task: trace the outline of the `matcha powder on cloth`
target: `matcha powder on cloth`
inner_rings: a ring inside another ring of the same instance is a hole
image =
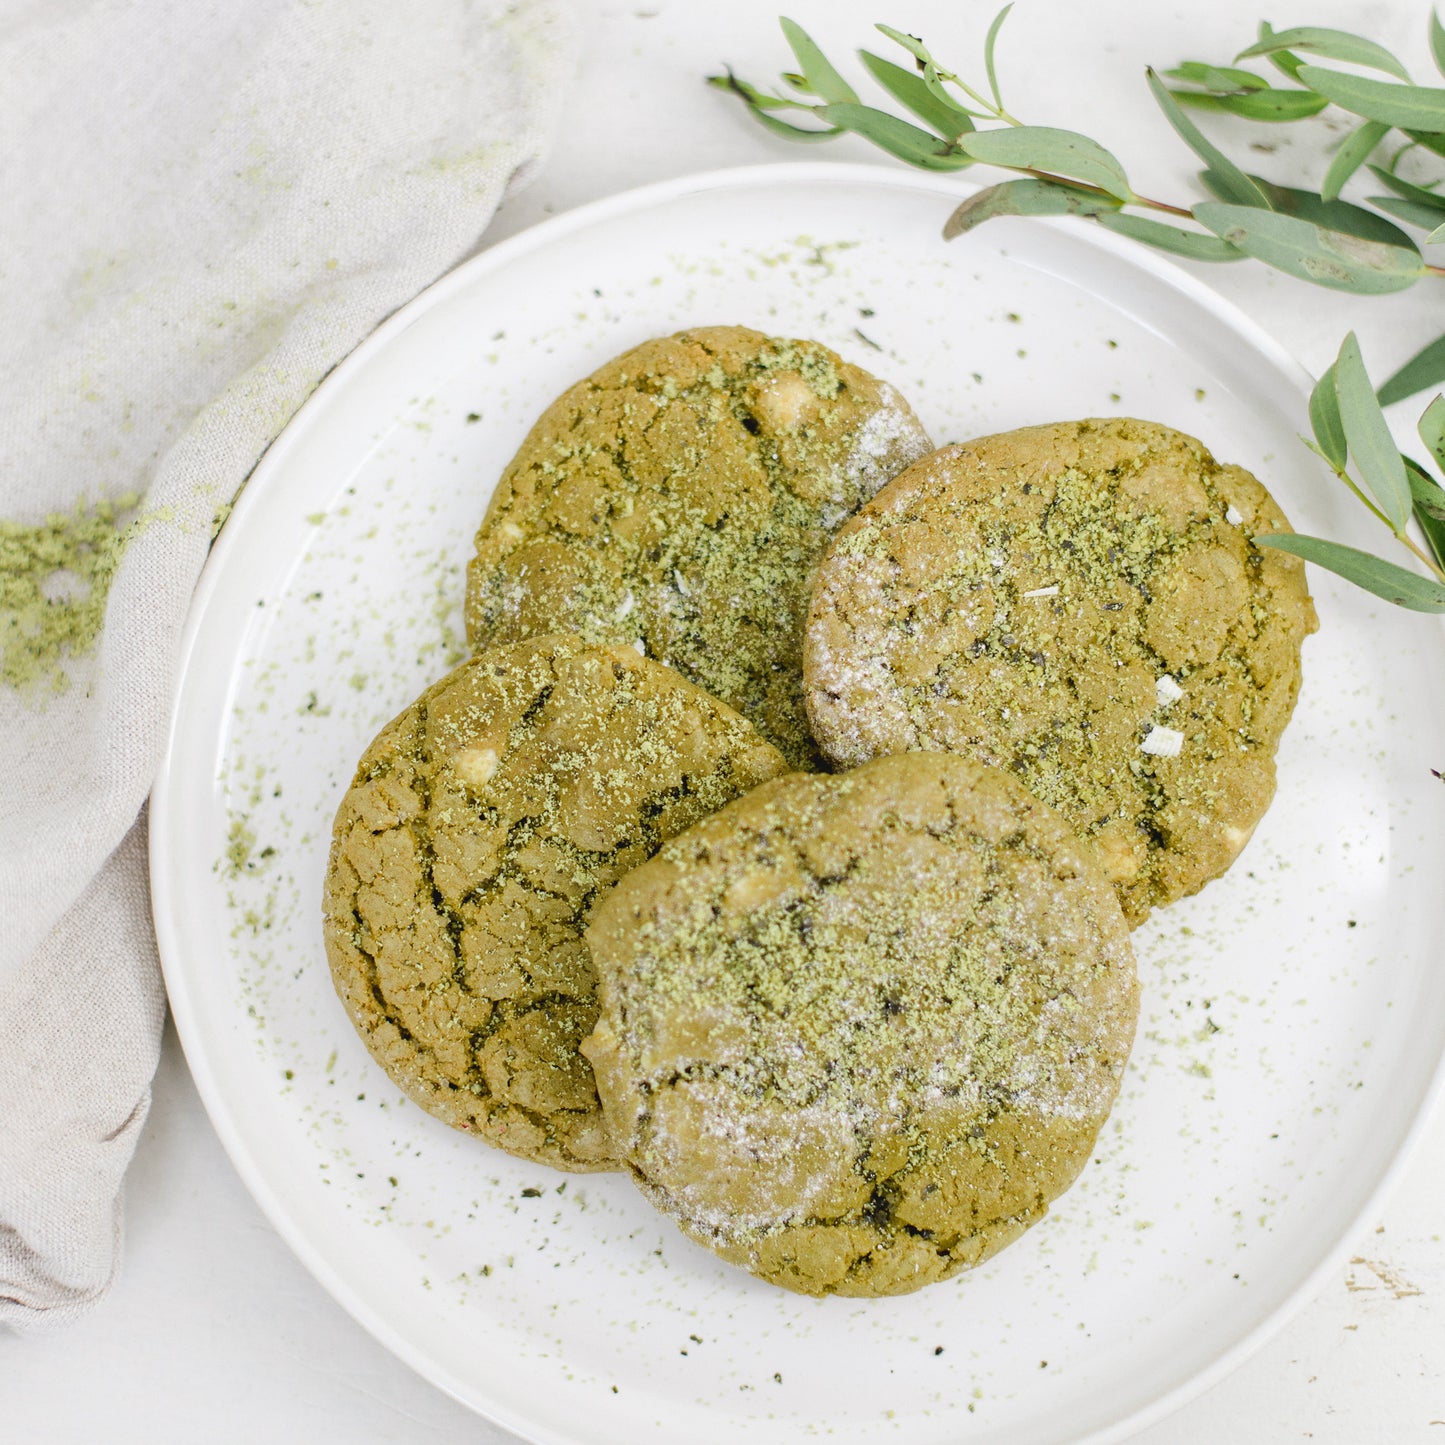
[[[22,6],[0,34],[0,190],[6,206],[6,324],[0,335],[0,818],[0,1213],[0,1322],[21,1330],[71,1319],[105,1293],[118,1262],[120,1184],[146,1115],[165,1006],[150,917],[143,806],[162,752],[182,626],[214,529],[266,447],[324,375],[394,310],[475,249],[508,184],[539,160],[575,49],[564,0],[253,0],[245,6],[196,6],[185,0],[84,0],[63,6]]]
[[[103,622],[110,583],[132,531],[123,518],[139,498],[130,493],[115,503],[78,504],[73,512],[53,514],[38,527],[0,519],[0,670],[0,683],[22,692],[38,685],[56,693],[70,685],[65,661],[91,653]]]

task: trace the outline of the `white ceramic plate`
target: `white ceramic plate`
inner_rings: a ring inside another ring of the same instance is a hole
[[[1445,710],[1438,623],[1391,609],[1314,572],[1323,631],[1307,643],[1303,697],[1281,752],[1278,800],[1234,871],[1138,934],[1145,1012],[1122,1099],[1085,1176],[1023,1240],[976,1273],[898,1300],[812,1302],[763,1285],[686,1242],[618,1176],[563,1176],[492,1151],[410,1106],[370,1060],[333,995],[320,938],[319,897],[331,818],[359,753],[378,727],[446,668],[458,642],[462,568],[493,481],[540,410],[569,383],[641,339],[690,324],[734,322],[821,340],[901,386],[939,443],[1031,422],[1122,412],[1181,426],[1265,479],[1299,529],[1351,537],[1362,518],[1295,438],[1304,421],[1304,374],[1249,322],[1179,270],[1082,223],[996,222],[952,245],[938,238],[959,183],[858,166],[805,163],[686,178],[581,209],[481,254],[391,319],[330,377],[268,453],[225,527],[195,598],[170,746],[150,812],[156,918],[172,1006],[202,1097],[245,1182],[305,1264],[367,1328],[436,1384],[530,1440],[597,1445],[687,1441],[1026,1442],[1119,1438],[1230,1368],[1319,1278],[1397,1159],[1432,1087],[1445,1038],[1445,971],[1437,963],[1445,821],[1428,745]]]

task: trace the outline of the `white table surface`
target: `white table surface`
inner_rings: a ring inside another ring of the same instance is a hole
[[[500,1442],[513,1438],[469,1413],[393,1359],[335,1304],[292,1256],[240,1184],[204,1114],[173,1031],[168,1030],[150,1117],[128,1182],[126,1268],[108,1300],[79,1326],[46,1337],[0,1337],[0,1441],[213,1442]],[[1323,1292],[1232,1376],[1135,1438],[1144,1445],[1262,1445],[1299,1439],[1344,1445],[1445,1439],[1445,1112],[1439,1110],[1387,1201],[1365,1225]],[[492,242],[585,201],[683,172],[778,159],[877,159],[879,154],[854,139],[804,151],[767,134],[700,79],[723,62],[761,83],[786,64],[771,0],[578,0],[585,32],[583,72],[569,94],[553,154],[527,190],[507,202],[485,240]],[[1144,86],[1143,67],[1193,58],[1222,62],[1251,40],[1262,11],[1254,0],[1021,0],[1003,32],[999,68],[1010,110],[1033,123],[1078,127],[1117,150],[1143,192],[1172,199],[1195,197],[1195,161],[1164,124]],[[1327,364],[1347,328],[1354,327],[1378,378],[1445,327],[1438,286],[1378,299],[1323,293],[1249,264],[1195,270],[1262,323],[1314,372]],[[925,36],[940,56],[974,72],[993,0],[789,0],[791,13],[837,58],[869,40],[877,18]],[[1356,29],[1392,46],[1428,85],[1424,7],[1393,0],[1314,0],[1301,10],[1266,14],[1279,27],[1303,21]],[[1324,148],[1339,135],[1326,119],[1279,129],[1210,119],[1210,131],[1276,181],[1322,175]],[[1252,155],[1248,144],[1263,141],[1278,148]]]

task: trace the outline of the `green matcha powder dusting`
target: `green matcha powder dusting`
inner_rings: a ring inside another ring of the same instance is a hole
[[[0,519],[0,681],[18,691],[44,686],[56,694],[64,691],[70,683],[62,662],[83,657],[93,649],[104,618],[110,584],[134,530],[134,523],[121,524],[120,517],[138,504],[139,496],[131,492],[112,502],[79,503],[71,513],[53,513],[37,526]]]

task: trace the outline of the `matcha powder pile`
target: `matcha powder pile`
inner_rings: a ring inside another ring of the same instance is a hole
[[[23,692],[37,688],[62,693],[70,684],[65,661],[92,653],[103,620],[110,584],[131,535],[125,516],[140,500],[130,492],[117,501],[77,506],[73,512],[53,514],[36,527],[0,518],[0,682]]]

